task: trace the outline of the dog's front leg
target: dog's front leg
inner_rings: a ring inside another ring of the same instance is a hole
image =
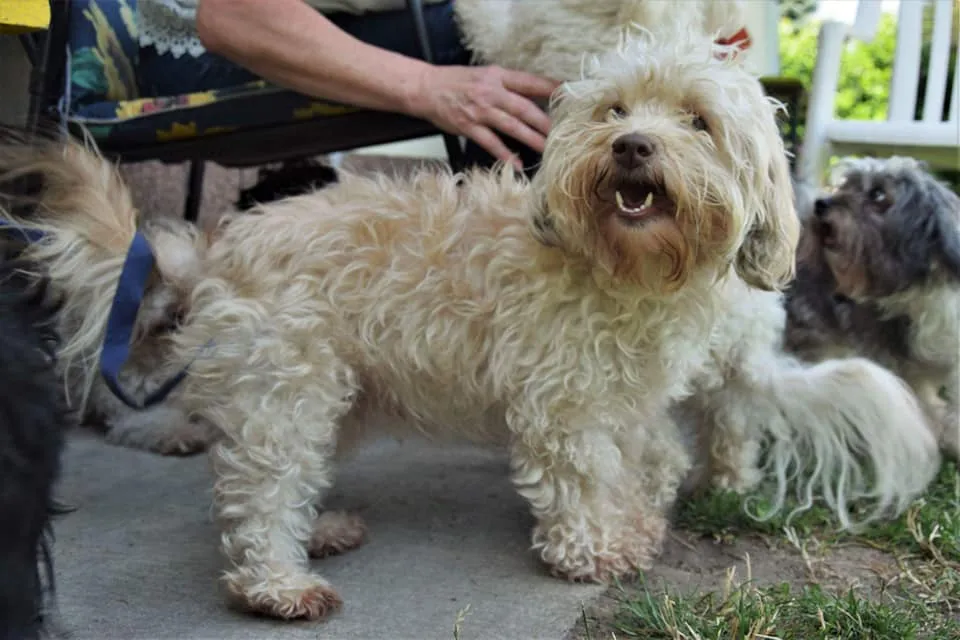
[[[960,368],[954,367],[947,377],[944,392],[944,398],[946,405],[944,414],[942,432],[940,438],[941,450],[956,460],[960,460]]]
[[[960,413],[958,413],[958,402],[960,398],[960,381],[955,370],[944,375],[942,369],[939,376],[924,369],[921,373],[907,371],[902,374],[916,396],[936,433],[941,451],[954,459],[960,458]]]
[[[759,468],[760,446],[760,434],[755,427],[760,416],[773,416],[776,408],[769,402],[765,391],[751,384],[750,380],[735,373],[728,376],[720,388],[701,392],[687,401],[687,406],[693,409],[696,422],[698,446],[706,451],[710,484],[717,488],[744,493],[756,487],[763,478]]]
[[[667,526],[667,505],[663,504],[659,477],[646,475],[647,470],[632,468],[629,464],[641,453],[636,443],[631,443],[632,451],[625,451],[611,426],[597,422],[590,423],[591,416],[585,415],[573,421],[554,421],[548,429],[538,428],[533,423],[517,419],[512,420],[514,438],[511,448],[512,479],[518,491],[530,504],[537,522],[532,534],[533,548],[554,574],[571,579],[604,583],[623,575],[650,567],[660,550]],[[679,481],[678,476],[674,483],[674,494]]]

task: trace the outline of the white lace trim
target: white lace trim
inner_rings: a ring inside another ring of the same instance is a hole
[[[199,0],[138,0],[138,21],[139,43],[142,48],[152,46],[161,54],[169,53],[177,59],[188,53],[191,57],[199,57],[206,51],[200,40],[196,27],[196,11]],[[323,13],[344,12],[358,14],[373,11],[397,10],[406,6],[405,0],[305,0],[308,4]],[[425,4],[439,3],[445,0],[424,0]]]
[[[206,51],[199,38],[196,28],[196,12],[197,0],[138,0],[138,22],[139,42],[141,47],[153,46],[160,54],[170,53],[175,59],[187,54],[193,57],[199,57]]]

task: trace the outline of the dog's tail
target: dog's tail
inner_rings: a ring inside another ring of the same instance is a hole
[[[834,511],[844,528],[854,529],[869,521],[902,513],[927,487],[939,470],[940,456],[937,441],[915,396],[901,379],[887,370],[863,358],[835,359],[812,365],[784,356],[771,373],[767,411],[758,412],[767,423],[761,426],[769,436],[765,469],[777,479],[777,489],[769,515],[780,511],[785,505],[789,486],[794,487],[799,505],[793,513],[809,508],[817,495]]]
[[[9,228],[1,231],[5,243],[27,238],[22,255],[43,270],[36,277],[47,277],[62,302],[60,322],[64,340],[58,355],[61,367],[68,376],[80,375],[81,379],[67,380],[68,388],[82,390],[81,407],[93,382],[107,320],[129,245],[137,232],[138,214],[129,191],[114,166],[99,155],[92,145],[78,141],[36,136],[32,138],[13,130],[0,131],[0,218]]]

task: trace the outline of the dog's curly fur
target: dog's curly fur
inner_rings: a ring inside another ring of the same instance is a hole
[[[478,62],[526,71],[561,81],[580,79],[585,55],[600,55],[616,49],[626,29],[644,28],[656,34],[665,29],[674,30],[680,20],[708,36],[731,37],[745,25],[744,0],[605,0],[598,2],[594,0],[458,0],[454,5],[455,14],[466,44]]]
[[[243,607],[280,618],[321,617],[341,603],[326,579],[309,571],[306,557],[356,546],[362,525],[339,514],[316,521],[316,503],[333,482],[335,460],[371,434],[373,413],[393,414],[402,432],[508,448],[513,482],[536,516],[532,547],[554,573],[573,579],[604,581],[651,564],[664,539],[669,509],[692,461],[669,410],[684,402],[698,417],[712,483],[745,490],[761,479],[757,450],[767,442],[766,464],[783,494],[794,479],[803,498],[821,494],[850,525],[849,501],[872,497],[876,515],[903,508],[927,485],[938,450],[912,395],[894,375],[864,359],[849,359],[808,367],[778,353],[785,317],[778,291],[793,278],[798,228],[785,154],[775,125],[775,105],[739,64],[718,59],[716,45],[690,33],[662,40],[636,39],[591,64],[584,78],[560,89],[542,166],[532,182],[514,176],[511,169],[461,175],[425,170],[408,179],[343,175],[341,183],[313,194],[264,205],[259,216],[231,216],[206,239],[188,225],[144,228],[157,256],[160,279],[185,310],[165,368],[191,367],[176,403],[207,418],[225,433],[212,450],[228,590]],[[86,261],[94,279],[57,270],[63,292],[97,309],[88,332],[74,332],[69,349],[79,353],[98,350],[105,318],[101,308],[137,222],[122,184],[88,180],[98,194],[79,208],[48,208],[41,226],[53,239],[35,249],[53,264]],[[63,172],[97,172],[99,159],[76,147],[32,150]]]
[[[77,290],[69,284],[84,279],[87,296],[67,296],[59,315],[59,333],[65,337],[66,350],[60,354],[59,363],[67,385],[69,404],[81,414],[84,423],[102,430],[108,442],[167,455],[184,455],[204,451],[218,433],[204,421],[190,418],[172,402],[165,402],[143,411],[130,408],[112,393],[98,372],[99,348],[81,352],[70,348],[70,344],[92,344],[102,339],[102,322],[108,312],[117,283],[116,275],[137,222],[129,215],[120,229],[111,226],[119,219],[102,217],[96,220],[85,220],[81,231],[95,233],[94,243],[78,244],[79,235],[70,236],[63,227],[29,249],[35,265],[55,282],[67,284],[67,290]],[[118,207],[133,214],[134,208],[114,167],[84,153],[81,147],[64,149],[65,158],[55,160],[31,153],[26,132],[5,126],[0,132],[0,208],[15,211],[29,224],[42,224],[43,211],[92,211]],[[152,277],[139,313],[129,362],[118,378],[129,394],[139,401],[165,381],[161,374],[162,356],[169,351],[169,334],[180,318],[179,302],[163,282],[163,269]],[[45,145],[57,145],[58,133],[41,132],[36,140]],[[125,200],[106,202],[105,194],[124,194]]]
[[[50,302],[42,284],[24,276],[18,271],[26,266],[5,256],[0,266],[0,524],[0,640],[29,640],[49,631],[48,610],[52,602],[53,568],[50,552],[52,516],[58,511],[54,499],[64,441],[64,432],[75,419],[68,409],[55,364],[55,352],[58,339],[55,328],[56,305]]]
[[[843,159],[834,170],[831,189],[815,200],[805,212],[797,278],[787,297],[788,320],[786,342],[787,349],[813,361],[849,354],[865,356],[894,371],[909,383],[939,429],[942,448],[955,457],[960,453],[960,376],[960,198],[915,160],[904,157]]]

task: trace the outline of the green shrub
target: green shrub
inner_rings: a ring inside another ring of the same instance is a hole
[[[880,120],[886,118],[889,88],[896,37],[896,21],[892,15],[884,14],[881,19],[877,35],[871,42],[851,41],[843,53],[835,106],[835,114],[841,118]],[[820,22],[811,20],[799,23],[783,18],[779,23],[781,76],[800,79],[809,90],[816,58],[817,42]],[[802,104],[799,115],[801,130],[805,118],[806,104]]]

